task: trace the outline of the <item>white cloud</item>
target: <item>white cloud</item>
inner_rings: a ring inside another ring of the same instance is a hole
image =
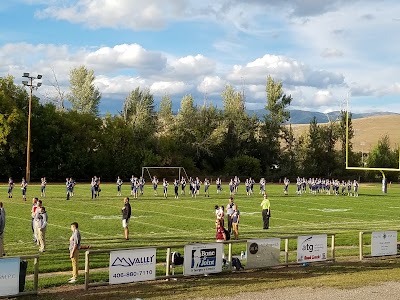
[[[274,79],[283,81],[284,84],[298,86],[309,86],[323,88],[333,85],[341,85],[344,81],[344,75],[334,73],[324,70],[315,70],[304,64],[288,57],[272,55],[267,54],[262,57],[248,63],[244,66],[238,65],[234,66],[233,71],[228,75],[228,79],[237,82],[245,79],[246,83],[255,84],[265,84],[267,75],[271,75]]]
[[[314,99],[316,106],[327,106],[332,103],[333,99],[332,93],[330,91],[326,90],[319,90],[315,93],[314,98]]]
[[[222,80],[219,76],[206,76],[197,86],[197,90],[202,93],[213,94],[222,92],[226,84],[226,81]]]
[[[134,30],[149,29],[153,30],[164,28],[169,21],[182,16],[186,8],[187,1],[181,0],[168,1],[160,0],[149,0],[145,1],[137,0],[79,0],[75,1],[71,1],[67,4],[64,2],[50,2],[46,8],[36,11],[36,16],[40,18],[53,18],[61,20],[65,20],[74,23],[82,23],[91,28],[129,28]]]
[[[322,51],[321,56],[326,58],[335,57],[341,57],[343,56],[343,52],[337,49],[333,48],[326,48]]]
[[[123,44],[121,45],[117,45],[113,47],[103,47],[93,52],[87,53],[86,60],[87,64],[95,66],[98,70],[106,70],[110,71],[119,68],[136,68],[140,71],[159,71],[165,68],[167,59],[159,52],[149,51],[137,44]]]
[[[162,75],[168,75],[172,76],[176,78],[181,78],[186,80],[189,78],[193,78],[210,74],[215,71],[216,63],[212,60],[200,54],[198,54],[195,56],[190,55],[176,59],[168,59],[168,68],[167,73]]]
[[[189,90],[193,87],[184,83],[186,82],[178,81],[171,82],[163,81],[158,81],[160,82],[155,82],[150,86],[150,90],[153,94],[158,96],[162,96],[166,94],[170,95],[181,94],[189,91]]]
[[[149,82],[144,78],[139,77],[119,76],[112,77],[103,75],[98,75],[100,76],[96,76],[95,84],[103,94],[127,94],[136,88],[139,87],[142,89],[149,87]]]

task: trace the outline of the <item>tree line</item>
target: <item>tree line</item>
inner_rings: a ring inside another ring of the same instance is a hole
[[[297,176],[335,178],[355,178],[376,179],[376,173],[350,172],[345,170],[346,134],[346,112],[342,112],[339,120],[325,124],[318,124],[315,118],[310,120],[309,131],[296,138],[290,123],[290,113],[288,109],[293,98],[283,92],[282,83],[267,76],[265,114],[263,120],[247,114],[243,93],[228,84],[222,93],[223,107],[219,108],[211,104],[198,105],[192,95],[185,95],[181,100],[179,111],[173,114],[171,98],[167,95],[162,98],[158,110],[155,109],[154,97],[148,89],[134,88],[126,97],[120,114],[99,116],[101,94],[94,84],[95,74],[82,65],[70,71],[70,91],[66,96],[71,108],[65,109],[63,93],[59,93],[60,99],[51,103],[43,103],[35,95],[32,100],[31,179],[37,180],[45,175],[49,181],[61,181],[68,177],[88,181],[94,174],[106,181],[114,181],[116,177],[130,178],[132,174],[140,175],[142,166],[183,166],[191,176],[221,176],[225,178],[236,175],[257,178],[263,177],[273,182],[285,177],[291,178]],[[14,83],[14,77],[0,78],[0,181],[6,181],[10,176],[17,180],[24,176],[26,160],[28,93],[23,87]],[[361,158],[362,154],[353,151],[351,141],[354,131],[349,113],[349,166],[360,166],[364,160],[366,167],[398,167],[398,150],[392,150],[387,135],[382,138],[367,158]],[[398,175],[393,173],[389,179],[394,181]]]

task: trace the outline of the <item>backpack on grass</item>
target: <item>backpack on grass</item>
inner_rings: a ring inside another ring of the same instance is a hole
[[[225,234],[226,240],[226,241],[230,240],[231,236],[229,231],[227,229],[223,228]]]
[[[171,257],[172,257],[171,259],[171,263],[175,265],[183,265],[184,261],[184,257],[182,257],[182,255],[178,252],[172,252]]]
[[[235,257],[232,257],[232,267],[233,267],[238,271],[242,269],[244,269],[244,268],[241,263],[239,259]]]

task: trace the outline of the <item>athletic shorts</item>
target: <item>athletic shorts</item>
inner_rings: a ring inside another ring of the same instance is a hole
[[[122,219],[122,226],[123,228],[127,228],[129,223],[129,219]]]

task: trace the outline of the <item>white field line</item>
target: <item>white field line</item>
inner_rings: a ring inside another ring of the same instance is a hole
[[[208,219],[206,218],[192,217],[190,216],[173,214],[162,212],[148,210],[144,210],[136,208],[133,211],[133,212],[137,211],[146,213],[147,212],[152,213],[156,215],[164,215],[166,216],[177,217],[191,220],[195,219],[197,220],[210,222],[210,224],[214,224],[214,219],[212,218]],[[259,228],[254,226],[245,224],[240,224],[241,228],[242,227]],[[183,232],[187,232],[187,230],[182,230],[174,227],[162,226],[162,227],[166,228],[175,229],[179,230]],[[113,207],[115,206],[99,203],[96,204],[99,205],[106,207]],[[135,222],[152,225],[153,227],[153,224],[146,223],[137,221],[135,219]],[[174,206],[172,207],[183,208],[180,206]],[[173,205],[168,205],[171,206]]]
[[[57,227],[60,228],[70,230],[70,227],[66,226],[63,226],[55,224],[49,222],[48,225],[49,226]],[[104,237],[105,238],[106,236],[90,232],[86,231],[78,230],[83,233],[100,237]],[[13,216],[11,216],[7,215],[7,218],[11,218],[19,220],[28,221],[30,223],[31,223],[31,219],[29,219],[29,220]]]
[[[277,220],[281,220],[285,221],[294,222],[298,224],[310,224],[307,222],[301,221],[289,219],[282,218],[276,217],[272,217]],[[240,223],[240,226],[243,227],[258,228],[258,227],[250,225]],[[170,204],[163,203],[162,205],[179,208],[181,208],[181,206],[174,205]],[[261,212],[260,210],[259,214],[260,215],[256,217],[260,219],[260,225],[262,221]],[[210,212],[210,210],[202,209],[198,209],[199,210]],[[194,219],[191,217],[186,217],[192,219]],[[243,205],[239,206],[242,207],[243,207]],[[207,220],[205,219],[200,219],[203,220]],[[252,216],[250,217],[254,217],[256,216]],[[201,218],[196,218],[199,219]],[[211,219],[206,219],[209,220]],[[196,209],[197,211],[197,207]],[[171,213],[170,215],[172,215]],[[173,216],[175,216],[174,214]],[[260,226],[261,228],[261,225]]]
[[[305,210],[309,208],[310,206],[308,202],[308,205],[306,207],[300,206],[302,207],[296,206],[280,203],[274,203],[278,206],[283,206],[295,208],[300,208]],[[365,213],[361,212],[356,212],[358,211],[351,210],[351,214],[365,216]],[[343,215],[344,216],[333,216],[329,215],[329,217],[333,218],[350,219],[358,219],[356,218],[347,218]],[[375,212],[374,216],[379,217],[386,218],[388,217],[387,214],[376,214]],[[327,204],[325,203],[315,203],[311,204],[314,205],[316,204],[321,206],[325,208],[327,208]],[[377,211],[379,212],[383,212],[382,210],[376,209],[369,209],[369,212]],[[305,204],[307,204],[307,202],[303,201],[296,201],[296,203],[301,202]],[[312,215],[319,216],[323,216],[314,214]],[[324,215],[325,217],[328,215]],[[400,220],[399,218],[396,220]]]
[[[88,215],[92,217],[96,215],[93,214],[84,212],[76,211],[69,210],[52,207],[48,205],[46,205],[47,210],[52,210],[52,209],[60,211],[74,213],[79,214]],[[166,229],[164,228],[170,229],[171,227],[154,224],[148,223],[142,221],[138,221],[136,218],[135,221],[136,222],[143,224],[161,228]],[[93,235],[97,235],[97,236],[106,238],[110,236],[101,235],[93,233],[87,232],[80,230],[83,233],[87,233]],[[51,223],[47,224],[53,226],[62,228],[66,228],[71,229],[68,227],[62,226]],[[15,217],[12,218],[28,221],[26,219]],[[176,229],[183,232],[187,232],[186,230]],[[28,220],[30,223],[31,221],[31,219]],[[95,203],[98,205],[99,205],[99,203]],[[109,205],[108,205],[110,207],[114,207]],[[101,205],[104,206],[106,205]],[[9,217],[11,216],[6,216]]]
[[[367,201],[364,197],[360,196],[358,197],[338,196],[340,197],[336,197],[333,199],[344,200],[351,200],[352,203],[356,202],[362,205],[367,205],[372,204],[365,201]],[[302,203],[306,205],[310,203],[310,199],[311,201],[313,205],[325,206],[326,208],[327,203],[322,203],[321,204],[320,199],[313,199],[313,197],[309,197],[303,200],[301,200],[301,197],[297,198],[296,197],[295,203]],[[369,211],[376,211],[384,213],[388,212],[379,208],[380,207],[379,203],[375,202],[373,204],[373,208],[369,208]],[[386,199],[385,200],[385,204],[389,205],[392,204],[398,204],[397,200],[393,202],[389,200],[392,200],[388,198]],[[348,202],[333,202],[336,204],[345,204]],[[283,203],[277,201],[274,203],[278,205]],[[384,214],[386,215],[379,215],[385,217],[388,215]],[[364,214],[362,213],[357,213],[360,214]]]

